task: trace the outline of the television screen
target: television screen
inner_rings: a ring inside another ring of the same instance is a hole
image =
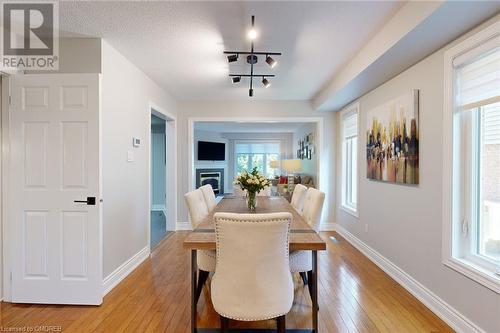
[[[221,161],[225,161],[225,143],[213,142],[198,141],[198,160]]]

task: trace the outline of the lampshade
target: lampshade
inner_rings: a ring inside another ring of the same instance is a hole
[[[269,164],[270,168],[275,169],[279,168],[280,167],[279,165],[280,161],[276,160],[271,160]]]
[[[282,160],[282,168],[288,172],[289,173],[295,173],[301,170],[301,160],[299,159],[289,159],[287,160]]]

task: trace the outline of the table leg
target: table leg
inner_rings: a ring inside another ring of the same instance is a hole
[[[317,255],[317,251],[312,251],[312,281],[309,282],[312,283],[312,312],[313,332],[316,333],[318,332],[318,278]]]
[[[197,325],[196,321],[197,317],[196,295],[197,283],[197,250],[192,249],[191,254],[191,331],[192,333],[196,333],[197,331]]]

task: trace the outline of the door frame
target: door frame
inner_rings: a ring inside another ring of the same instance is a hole
[[[2,149],[1,154],[1,197],[2,213],[1,215],[2,229],[1,233],[2,237],[2,297],[4,301],[11,301],[11,272],[10,268],[11,248],[9,238],[7,235],[9,235],[8,210],[9,205],[8,202],[9,177],[10,144],[9,123],[10,76],[2,72],[1,79],[1,136]]]
[[[272,117],[188,117],[188,164],[189,168],[188,183],[188,191],[194,190],[196,182],[196,169],[194,165],[194,145],[195,141],[194,134],[194,124],[197,122],[241,122],[279,122],[302,123],[307,122],[316,124],[317,134],[317,146],[316,153],[318,157],[317,170],[317,187],[322,191],[329,194],[328,188],[329,188],[327,172],[328,168],[328,155],[325,149],[325,139],[324,132],[325,118],[317,116],[309,116],[283,117],[276,116]],[[326,225],[328,221],[326,219],[328,214],[322,214],[322,225]],[[325,202],[325,211],[328,211],[328,203]],[[294,153],[292,148],[292,155]]]
[[[7,244],[8,240],[5,236],[6,234],[7,223],[4,223],[7,219],[6,209],[7,205],[5,203],[7,196],[6,197],[7,183],[9,178],[7,174],[8,156],[9,151],[8,138],[8,119],[9,97],[9,90],[10,84],[9,75],[5,73],[0,73],[0,92],[1,96],[0,115],[0,126],[1,130],[0,143],[1,150],[0,155],[0,239],[2,242],[0,249],[0,300],[10,300],[11,296],[10,289],[10,274],[5,273],[10,270],[5,269],[5,267],[9,267],[8,253],[9,253]]]
[[[166,134],[165,132],[166,143],[165,148],[166,160],[169,161],[166,166],[166,197],[165,201],[166,207],[166,215],[167,231],[176,231],[177,211],[177,125],[177,119],[175,115],[158,106],[155,102],[150,101],[148,105],[147,116],[148,114],[148,137],[146,141],[148,143],[147,147],[149,156],[148,161],[148,207],[147,222],[148,238],[147,236],[148,246],[151,252],[151,201],[152,203],[151,192],[152,188],[151,183],[151,166],[152,162],[151,145],[151,116],[154,115],[166,121]]]

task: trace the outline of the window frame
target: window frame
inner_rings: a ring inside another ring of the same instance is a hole
[[[237,144],[250,144],[254,143],[263,144],[279,144],[279,152],[277,152],[278,160],[280,160],[282,153],[283,144],[281,140],[272,140],[258,139],[254,140],[248,139],[250,140],[235,140],[234,145],[234,149],[233,153],[234,159],[234,174],[237,175],[238,173],[238,161]],[[263,153],[263,174],[267,176],[267,155],[272,153]],[[260,155],[260,153],[248,153],[249,157],[247,164],[247,169],[251,163],[252,159],[252,155]],[[250,168],[248,171],[249,172],[253,171]]]
[[[340,130],[341,152],[341,182],[340,208],[349,214],[357,218],[359,217],[358,213],[359,193],[359,101],[348,106],[340,112]],[[356,172],[355,179],[356,177],[356,202],[354,206],[348,199],[352,195],[352,189],[353,177],[350,177],[350,172],[352,169],[352,156],[348,160],[346,154],[356,152],[356,164],[355,168]],[[356,115],[356,136],[352,136],[346,139],[344,132],[344,121],[353,115]],[[356,149],[352,151],[352,144],[351,140],[356,138]],[[350,142],[351,148],[348,152],[348,146]]]
[[[488,265],[487,259],[480,255],[472,248],[475,235],[474,224],[477,220],[473,220],[478,212],[473,210],[477,203],[466,204],[477,199],[478,173],[472,169],[477,168],[478,160],[477,142],[479,137],[470,131],[478,131],[477,125],[472,124],[474,119],[461,120],[456,117],[456,70],[453,63],[455,59],[475,50],[480,50],[481,46],[494,39],[500,37],[500,22],[496,22],[447,50],[444,55],[444,80],[445,84],[444,99],[443,126],[443,186],[442,203],[443,207],[442,216],[442,263],[448,267],[500,294],[500,268],[496,264]],[[469,118],[479,118],[479,111]],[[458,160],[467,161],[470,163],[456,161]],[[469,137],[473,139],[463,139]],[[458,156],[462,158],[453,158]]]

